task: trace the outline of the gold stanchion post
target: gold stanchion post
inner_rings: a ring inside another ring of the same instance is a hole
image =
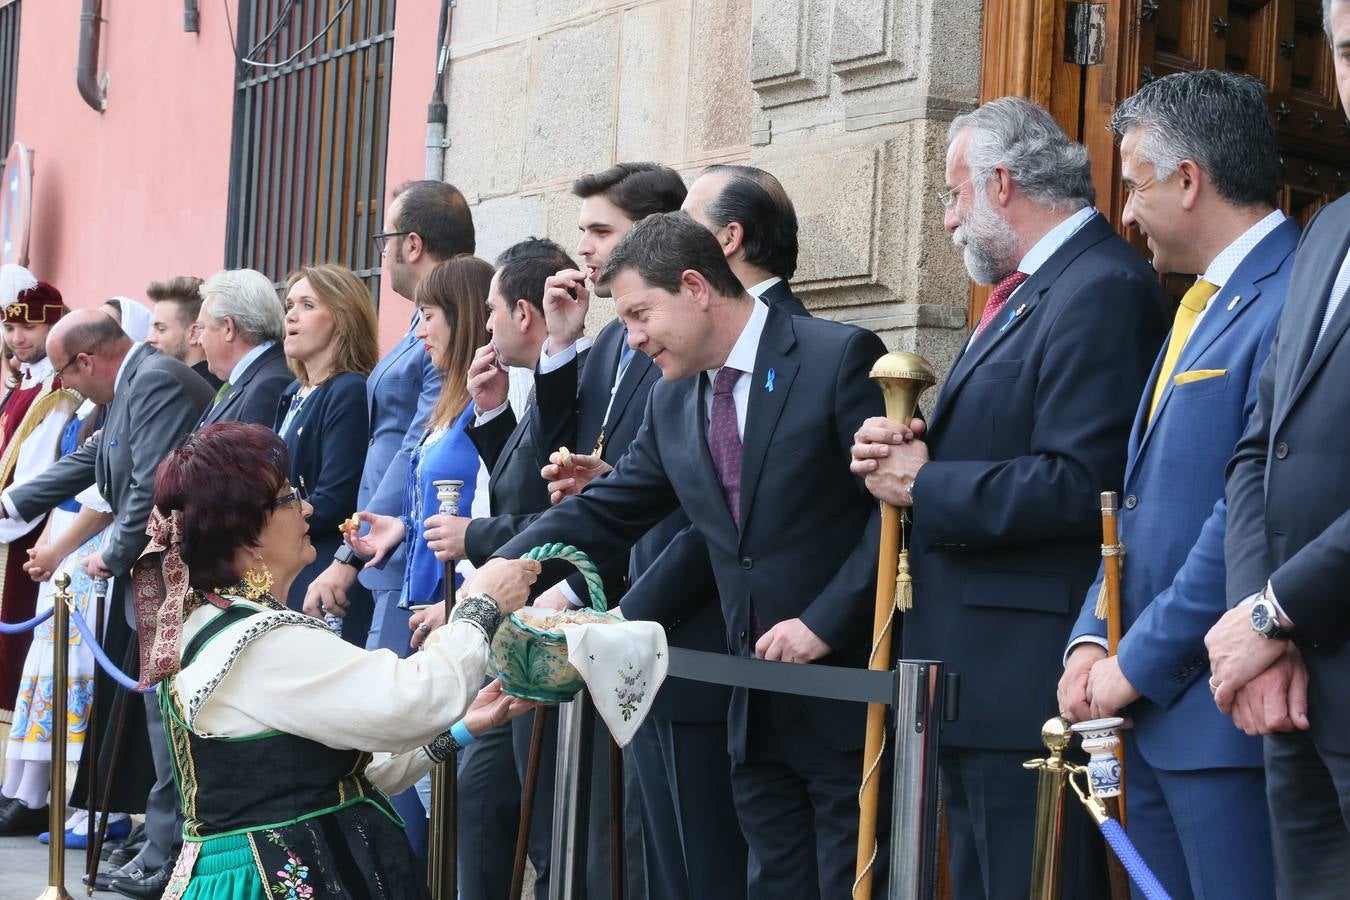
[[[70,610],[70,576],[64,572],[56,575],[54,581],[57,591],[54,600],[53,630],[54,640],[52,707],[50,796],[49,807],[49,885],[39,896],[38,900],[73,900],[64,885],[65,863],[64,827],[66,816],[66,766],[68,702],[67,685],[68,669]]]
[[[907,609],[909,601],[908,564],[902,565],[903,516],[898,507],[883,503],[872,649],[868,669],[887,672],[891,666],[892,625],[896,608]],[[855,881],[852,895],[855,900],[870,900],[872,895],[873,867],[876,856],[876,822],[880,784],[878,776],[884,745],[885,705],[868,704],[862,782],[859,796],[860,812]],[[920,394],[937,381],[932,367],[923,357],[907,352],[892,352],[878,359],[869,376],[879,383],[884,394],[887,418],[907,424],[915,415]]]
[[[1044,723],[1041,733],[1042,742],[1050,752],[1049,758],[1028,761],[1023,767],[1039,771],[1030,900],[1059,900],[1061,886],[1061,846],[1063,827],[1063,800],[1065,785],[1073,767],[1063,759],[1063,754],[1070,746],[1073,735],[1069,722],[1061,717],[1055,717]]]

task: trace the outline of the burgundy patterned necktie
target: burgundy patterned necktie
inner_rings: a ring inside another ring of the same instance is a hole
[[[1027,279],[1027,274],[1019,271],[1015,271],[1002,279],[991,294],[972,337],[972,340],[980,335],[991,321],[997,316],[1015,289]]]
[[[707,437],[710,454],[718,475],[725,501],[735,523],[739,526],[739,505],[742,453],[742,443],[739,433],[733,389],[741,372],[729,367],[723,367],[718,373],[713,385],[713,395]]]

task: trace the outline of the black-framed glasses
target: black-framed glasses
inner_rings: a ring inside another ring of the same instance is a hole
[[[65,364],[56,370],[53,377],[56,378],[60,378],[67,369],[79,359],[80,354],[77,353],[70,358]]]
[[[414,232],[409,231],[393,231],[378,233],[372,236],[373,243],[378,256],[383,256],[388,242],[391,238],[407,236]]]
[[[274,498],[272,502],[273,508],[283,508],[293,503],[301,507],[307,500],[308,496],[303,477],[301,477],[299,486],[293,486],[291,490]]]

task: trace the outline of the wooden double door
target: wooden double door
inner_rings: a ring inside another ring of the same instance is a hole
[[[1267,87],[1269,107],[1279,132],[1282,166],[1279,205],[1303,225],[1321,206],[1350,189],[1350,125],[1339,107],[1329,46],[1323,30],[1321,0],[1110,0],[1097,4],[1047,0],[988,0],[985,7],[981,101],[1012,94],[1028,97],[1048,108],[1071,137],[1086,144],[1091,156],[1098,208],[1142,250],[1137,234],[1120,228],[1125,198],[1114,139],[1106,127],[1117,103],[1151,80],[1183,69],[1221,68],[1253,75]],[[972,313],[983,307],[984,292],[972,294]],[[1067,59],[1091,59],[1085,65]]]

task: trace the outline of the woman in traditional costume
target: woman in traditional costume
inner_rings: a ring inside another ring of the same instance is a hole
[[[468,584],[448,623],[430,636],[424,651],[409,659],[348,645],[317,619],[289,610],[278,598],[315,554],[307,534],[311,508],[288,478],[287,448],[272,431],[257,425],[224,422],[195,433],[158,469],[149,547],[132,574],[143,683],[157,685],[184,815],[184,846],[164,897],[203,900],[261,900],[265,898],[426,898],[424,868],[417,862],[385,793],[406,788],[464,739],[493,727],[529,708],[490,685],[482,691],[490,639],[503,615],[523,604],[539,567],[524,566]]]

